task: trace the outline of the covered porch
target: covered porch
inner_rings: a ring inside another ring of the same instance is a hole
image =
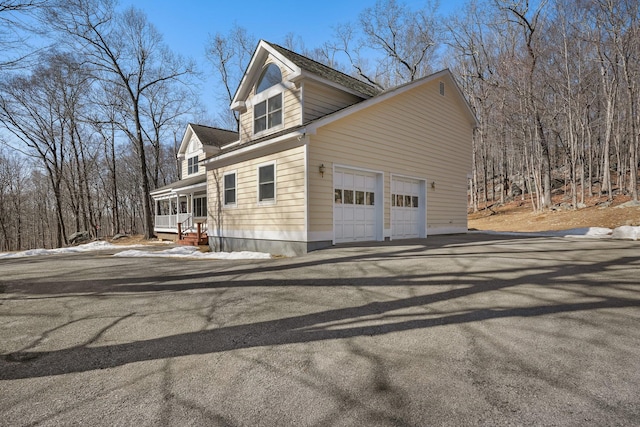
[[[207,225],[207,208],[205,175],[179,181],[151,192],[154,203],[154,231],[157,236],[174,240],[182,240],[186,234],[193,233],[199,236],[206,235]]]

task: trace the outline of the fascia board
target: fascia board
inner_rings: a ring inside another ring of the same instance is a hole
[[[268,139],[259,143],[250,145],[218,156],[214,156],[207,159],[202,163],[206,166],[218,161],[230,158],[254,151],[257,151],[266,147],[295,138],[302,138],[305,134],[305,129],[301,129],[272,139]]]
[[[262,71],[262,67],[258,65],[264,62],[269,55],[271,55],[280,61],[284,65],[291,70],[291,74],[287,80],[296,79],[300,74],[302,70],[270,46],[265,40],[260,40],[238,87],[229,107],[234,110],[240,110],[246,107],[244,102],[249,92],[251,87],[249,83],[254,81],[257,74]]]

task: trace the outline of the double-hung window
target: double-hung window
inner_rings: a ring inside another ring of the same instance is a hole
[[[271,163],[258,167],[258,202],[275,202],[275,164]]]
[[[236,206],[236,172],[232,172],[224,175],[223,179],[224,183],[224,206]]]
[[[280,93],[255,105],[254,110],[254,133],[258,133],[267,129],[275,127],[282,124],[282,94]]]
[[[196,156],[188,158],[188,163],[187,174],[190,175],[194,174],[198,172],[198,156]]]

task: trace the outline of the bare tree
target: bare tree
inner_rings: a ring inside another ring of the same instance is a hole
[[[378,0],[373,7],[366,8],[361,13],[357,23],[346,23],[336,27],[335,40],[331,46],[332,51],[344,54],[358,76],[381,89],[414,80],[429,73],[440,43],[442,30],[437,15],[438,3],[428,1],[424,8],[413,10],[403,3],[393,0]],[[379,54],[369,61],[371,51]]]
[[[35,69],[31,75],[10,77],[1,83],[0,90],[0,121],[22,146],[12,147],[17,151],[36,157],[40,160],[40,165],[46,172],[54,197],[57,226],[56,241],[57,246],[62,246],[67,243],[65,220],[63,213],[63,203],[62,184],[64,180],[64,171],[69,155],[69,138],[73,132],[69,118],[71,114],[62,101],[67,83],[65,76],[65,67],[69,60],[68,56],[53,56],[43,58],[42,65]]]
[[[257,43],[255,37],[247,32],[245,28],[234,25],[227,35],[217,33],[212,36],[210,35],[205,48],[206,56],[217,72],[223,87],[224,93],[219,96],[224,112],[221,117],[224,126],[230,129],[239,129],[239,118],[238,113],[229,109],[237,88],[250,60]]]
[[[123,110],[128,120],[122,124],[122,130],[130,140],[136,153],[140,178],[140,186],[138,195],[141,201],[144,230],[144,236],[150,239],[153,235],[153,221],[149,193],[151,189],[148,173],[143,124],[143,110],[149,94],[156,86],[170,82],[177,82],[193,73],[193,64],[175,56],[164,46],[160,35],[142,12],[134,8],[130,8],[119,14],[115,12],[115,3],[111,0],[67,0],[59,2],[49,9],[47,17],[57,32],[80,48],[93,68],[97,77],[112,87],[122,103]]]
[[[37,49],[33,48],[29,45],[29,34],[35,30],[31,26],[28,21],[32,17],[32,13],[46,4],[46,0],[0,0],[0,70],[14,69],[25,65],[25,60],[36,53]]]

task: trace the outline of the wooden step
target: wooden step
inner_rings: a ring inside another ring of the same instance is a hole
[[[177,243],[181,245],[196,246],[204,246],[208,245],[208,237],[206,234],[202,234],[199,236],[195,233],[185,233],[182,237]]]

